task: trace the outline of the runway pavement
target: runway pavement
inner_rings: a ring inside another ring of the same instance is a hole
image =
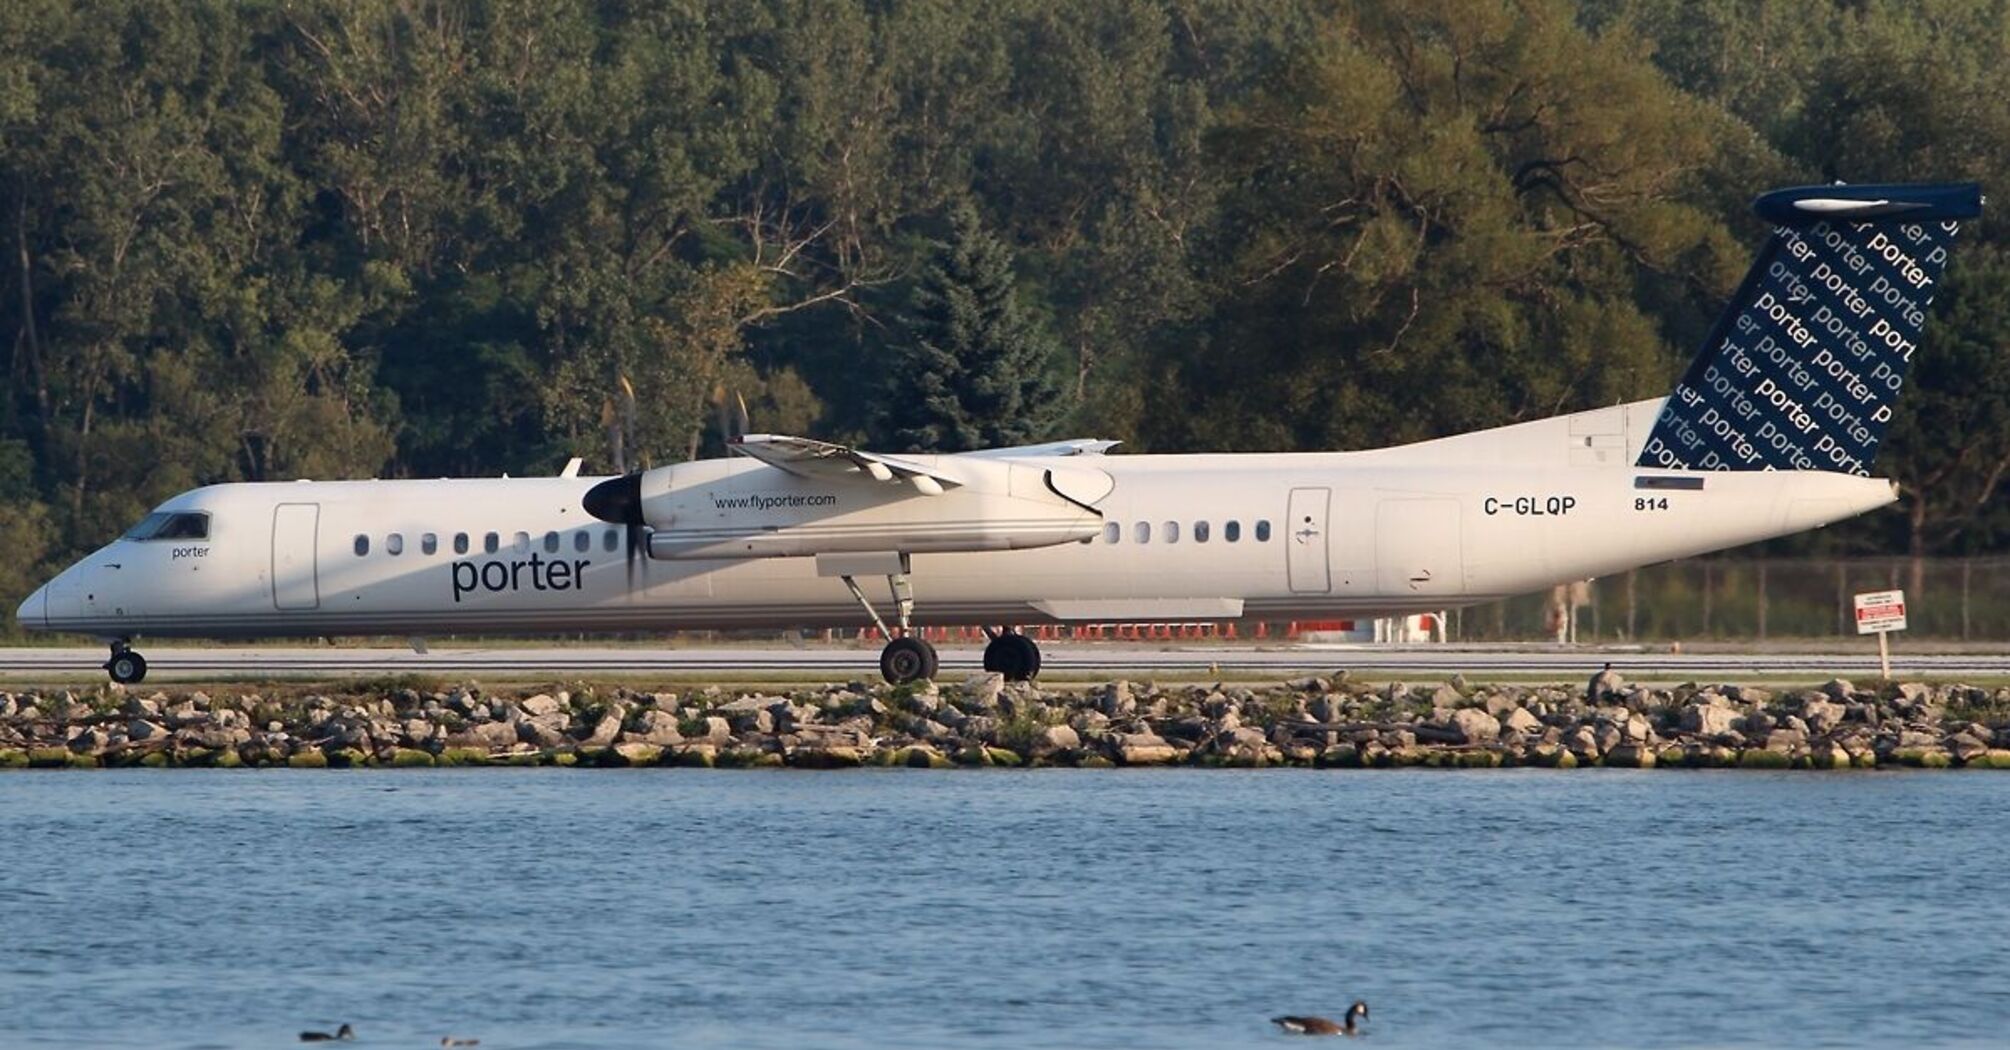
[[[1337,671],[1382,676],[1413,674],[1513,674],[1575,679],[1608,663],[1631,677],[1682,680],[1747,676],[1823,678],[1876,676],[1877,655],[1867,642],[1862,652],[1674,653],[1638,648],[1560,648],[1527,646],[1205,645],[1162,646],[1081,642],[1052,642],[1042,645],[1045,671],[1061,676],[1099,673],[1170,676],[1185,674],[1287,675]],[[216,677],[330,677],[406,673],[489,676],[679,673],[826,674],[838,678],[876,675],[877,649],[816,646],[797,648],[783,646],[686,648],[605,647],[433,648],[423,655],[407,648],[139,647],[150,666],[148,682]],[[21,681],[102,673],[103,648],[0,648],[0,680]],[[2010,654],[1911,654],[1899,651],[1893,657],[1895,675],[1952,678],[2010,675]],[[980,668],[981,649],[967,644],[940,646],[943,674],[951,676]]]

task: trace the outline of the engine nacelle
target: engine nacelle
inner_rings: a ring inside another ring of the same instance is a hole
[[[1115,487],[1111,477],[1094,467],[955,457],[953,470],[962,483],[930,495],[901,480],[879,481],[862,474],[839,477],[807,477],[746,459],[705,460],[658,468],[602,485],[635,487],[614,497],[589,497],[589,510],[610,520],[627,520],[649,527],[648,556],[664,560],[783,557],[894,551],[913,553],[993,551],[1042,547],[1089,539],[1099,533],[1103,519],[1093,506]],[[932,466],[939,457],[913,455],[911,462]]]

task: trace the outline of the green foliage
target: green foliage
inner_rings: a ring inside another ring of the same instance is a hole
[[[1011,251],[984,228],[973,205],[961,201],[951,209],[949,237],[937,245],[933,257],[910,299],[906,339],[887,363],[889,382],[881,428],[887,448],[951,452],[1029,443],[1044,436],[1056,414],[1056,389],[1048,371],[1056,351],[1052,342],[1023,311],[1016,297]]]

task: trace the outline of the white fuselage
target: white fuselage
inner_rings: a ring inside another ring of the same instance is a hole
[[[915,622],[975,624],[1293,618],[1396,613],[1461,606],[1824,525],[1892,502],[1892,485],[1881,479],[1817,472],[1685,472],[1633,466],[1661,403],[1659,399],[1397,448],[1351,453],[1157,455],[1024,459],[1024,466],[1058,471],[1092,464],[1114,483],[1091,504],[1102,520],[1092,539],[1034,548],[912,555]],[[21,605],[24,626],[118,638],[150,636],[264,637],[847,626],[869,622],[840,579],[819,574],[815,557],[656,560],[628,548],[629,530],[590,518],[580,501],[598,477],[226,484],[190,491],[160,508],[209,514],[206,540],[117,540],[77,562]],[[725,474],[775,468],[737,460]]]

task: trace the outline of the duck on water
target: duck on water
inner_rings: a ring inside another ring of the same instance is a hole
[[[1286,1033],[1306,1035],[1344,1035],[1352,1037],[1363,1033],[1358,1030],[1357,1022],[1368,1020],[1369,1011],[1366,1002],[1357,1000],[1348,1009],[1342,1022],[1336,1022],[1326,1017],[1288,1015],[1271,1019]]]
[[[344,1041],[351,1041],[355,1039],[355,1034],[351,1026],[347,1023],[342,1023],[334,1034],[317,1031],[304,1031],[299,1034],[299,1040],[303,1042]]]

